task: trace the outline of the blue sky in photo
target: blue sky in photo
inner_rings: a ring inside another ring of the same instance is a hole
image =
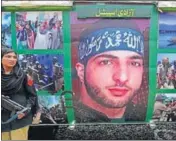
[[[163,61],[161,60],[165,57],[168,57],[171,63],[172,62],[175,60],[176,60],[176,53],[160,53],[162,54],[158,54],[158,58],[157,61]]]
[[[55,105],[59,104],[60,100],[59,102],[59,96],[38,96],[39,98],[40,101],[41,99],[43,106],[47,106],[45,107],[50,108]]]
[[[167,13],[161,13],[159,16],[159,23],[162,24],[175,25],[176,23],[176,12],[171,12]]]
[[[3,12],[2,15],[2,26],[7,25],[9,26],[11,23],[11,14],[7,12]]]
[[[163,94],[167,96],[169,98],[176,98],[176,93],[171,93],[173,94],[169,93],[159,93],[161,94],[156,94],[158,95]]]

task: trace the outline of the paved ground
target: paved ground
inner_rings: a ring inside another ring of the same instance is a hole
[[[153,130],[154,134],[156,140],[176,140],[176,121],[175,123],[171,123],[163,124],[165,123],[160,124],[156,124],[156,125]]]
[[[71,127],[66,126],[68,125],[61,125],[53,127],[33,127],[30,137],[30,139],[41,139],[68,140],[93,140],[91,139],[98,140],[164,140],[176,140],[176,123],[161,123],[159,124],[145,124],[141,125],[137,124],[133,125],[118,125],[114,124],[94,125],[82,125]],[[40,136],[39,134],[40,131]]]

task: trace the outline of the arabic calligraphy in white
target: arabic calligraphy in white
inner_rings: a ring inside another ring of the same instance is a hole
[[[82,40],[79,46],[80,58],[81,59],[82,59],[86,56],[90,55],[92,52],[94,48],[95,50],[93,51],[98,52],[100,51],[98,50],[105,48],[103,49],[107,50],[110,48],[118,49],[118,47],[122,47],[128,49],[128,48],[140,53],[143,53],[144,47],[144,45],[142,37],[140,34],[136,35],[137,34],[130,32],[132,31],[126,32],[122,32],[119,30],[117,30],[112,32],[107,31],[100,35],[101,34],[88,37]]]

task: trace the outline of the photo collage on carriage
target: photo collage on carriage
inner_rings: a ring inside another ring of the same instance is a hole
[[[157,57],[157,89],[176,89],[176,52],[170,53],[164,52],[166,53],[159,53]],[[176,19],[175,21],[176,16],[176,12],[163,12],[165,13],[160,13],[159,18],[159,36],[158,45],[159,49],[176,49]]]
[[[47,50],[56,50],[63,49],[63,18],[62,20],[63,14],[61,11],[40,11],[38,12],[15,12],[14,17],[15,15],[15,22],[11,22],[12,16],[12,12],[2,12],[2,33],[1,31],[2,37],[1,39],[2,43],[2,47],[7,47],[12,49],[16,48],[18,55],[19,64],[21,68],[32,80],[38,95],[38,100],[40,108],[41,116],[40,122],[37,124],[53,124],[68,123],[67,118],[66,108],[65,101],[65,97],[56,93],[64,91],[64,55],[55,53],[55,54],[48,53]],[[12,36],[12,25],[16,32],[16,36]],[[33,50],[38,50],[38,52],[28,54],[28,50],[32,51]],[[12,44],[12,37],[17,37],[13,39],[15,40],[16,46]],[[46,50],[46,53],[40,53],[40,50]],[[25,50],[21,52],[23,53],[18,53],[19,50]]]
[[[156,78],[156,89],[160,90],[164,91],[163,90],[167,91],[176,90],[176,19],[176,12],[164,12],[159,14],[159,32],[158,49],[163,50],[163,49],[168,50],[174,50],[171,52],[172,51],[167,52],[167,51],[160,53],[157,54]],[[172,92],[174,93],[168,92],[170,93],[157,93],[154,102],[153,112],[152,121],[159,122],[175,122],[176,120],[176,93]]]

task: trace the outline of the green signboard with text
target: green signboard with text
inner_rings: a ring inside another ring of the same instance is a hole
[[[129,5],[119,5],[119,4],[117,5],[85,5],[84,7],[80,6],[81,5],[76,6],[76,10],[78,13],[78,18],[98,17],[107,18],[124,18],[141,17],[147,18],[151,17],[151,9],[149,7],[151,6],[144,6],[146,7],[141,6]],[[89,12],[88,12],[84,9],[88,9]]]

